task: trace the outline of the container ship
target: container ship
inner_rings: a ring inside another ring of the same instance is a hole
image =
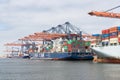
[[[62,43],[61,41],[57,41],[58,44],[54,43],[55,41],[51,44],[52,43],[50,43],[43,47],[43,46],[38,48],[38,51],[29,52],[29,55],[31,59],[45,59],[60,60],[91,60],[93,59],[93,55],[89,47],[90,45],[90,41],[73,40],[71,40],[63,41],[62,39]]]
[[[116,63],[120,63],[120,49],[119,51],[120,45],[120,26],[116,26],[112,27],[108,29],[102,30],[102,36],[101,34],[102,39],[101,37],[101,42],[95,45],[91,45],[91,49],[98,55],[96,56],[94,56],[94,61],[99,62],[109,62]],[[102,17],[111,18],[115,18],[120,19],[120,13],[110,12],[111,11],[120,7],[120,6],[115,6],[117,7],[114,7],[110,9],[103,11],[94,11],[87,13],[92,16]]]
[[[12,49],[13,49],[13,46],[18,46],[20,47],[18,56],[20,55],[20,57],[34,59],[44,59],[61,60],[83,60],[92,60],[93,58],[93,54],[90,48],[91,41],[89,40],[90,36],[83,34],[81,30],[79,30],[79,29],[68,22],[64,23],[66,24],[55,26],[57,27],[53,27],[47,30],[45,30],[41,32],[37,32],[33,34],[26,36],[17,40],[19,41],[17,42],[4,44],[7,46],[12,46]],[[12,55],[13,57],[13,51],[16,51],[14,50],[12,50]]]
[[[94,53],[96,53],[97,56],[95,56],[94,61],[101,62],[116,62],[114,63],[120,62],[120,27],[118,26],[114,26],[116,27],[112,27],[108,29],[102,30],[102,34],[100,35],[93,35],[97,37],[95,38],[100,37],[101,37],[101,40],[97,43],[98,42],[94,42],[96,43],[91,45],[91,49],[92,49]]]

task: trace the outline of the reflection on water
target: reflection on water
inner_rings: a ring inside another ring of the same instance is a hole
[[[94,63],[91,61],[60,61],[42,60],[38,60],[20,59],[0,59],[0,80],[120,80],[120,65],[118,64],[112,64],[98,63]]]

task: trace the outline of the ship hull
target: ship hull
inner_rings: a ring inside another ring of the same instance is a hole
[[[97,47],[92,47],[93,52],[99,57],[102,58],[111,58],[120,59],[120,45],[115,45],[117,46],[107,46],[101,47],[103,46]]]
[[[93,57],[92,53],[77,53],[79,52],[75,53],[76,52],[69,53],[65,52],[67,53],[62,53],[58,52],[60,53],[31,53],[30,56],[31,59],[45,59],[58,60],[92,60],[93,58]]]

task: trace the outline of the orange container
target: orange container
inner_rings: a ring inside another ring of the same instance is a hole
[[[113,27],[109,29],[110,33],[115,32],[119,31],[118,30],[118,27]]]

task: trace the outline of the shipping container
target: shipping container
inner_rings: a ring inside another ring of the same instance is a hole
[[[93,37],[92,36],[91,41],[97,41],[101,40],[101,37]]]
[[[115,41],[119,39],[117,38],[112,38],[109,40],[115,40]]]
[[[110,36],[109,34],[102,34],[102,38],[106,38]]]
[[[118,31],[120,31],[120,26],[118,26]]]
[[[113,43],[118,43],[118,38],[110,38],[110,41],[108,42]]]
[[[69,40],[68,39],[67,44],[72,44],[73,40]]]
[[[109,29],[110,33],[117,32],[118,31],[118,27],[113,27]]]
[[[91,42],[90,41],[86,41],[85,44],[85,46],[90,46],[91,44]]]
[[[118,42],[120,43],[120,38],[118,38]]]
[[[96,37],[101,36],[101,34],[92,34],[92,36]]]
[[[110,40],[112,38],[118,38],[117,34],[116,36],[110,36]]]
[[[109,33],[109,29],[104,29],[106,30],[102,30],[102,34],[108,34]]]
[[[63,46],[64,49],[68,49],[68,46]]]
[[[108,34],[110,34],[110,36],[117,36],[118,34],[118,32],[113,32]]]

